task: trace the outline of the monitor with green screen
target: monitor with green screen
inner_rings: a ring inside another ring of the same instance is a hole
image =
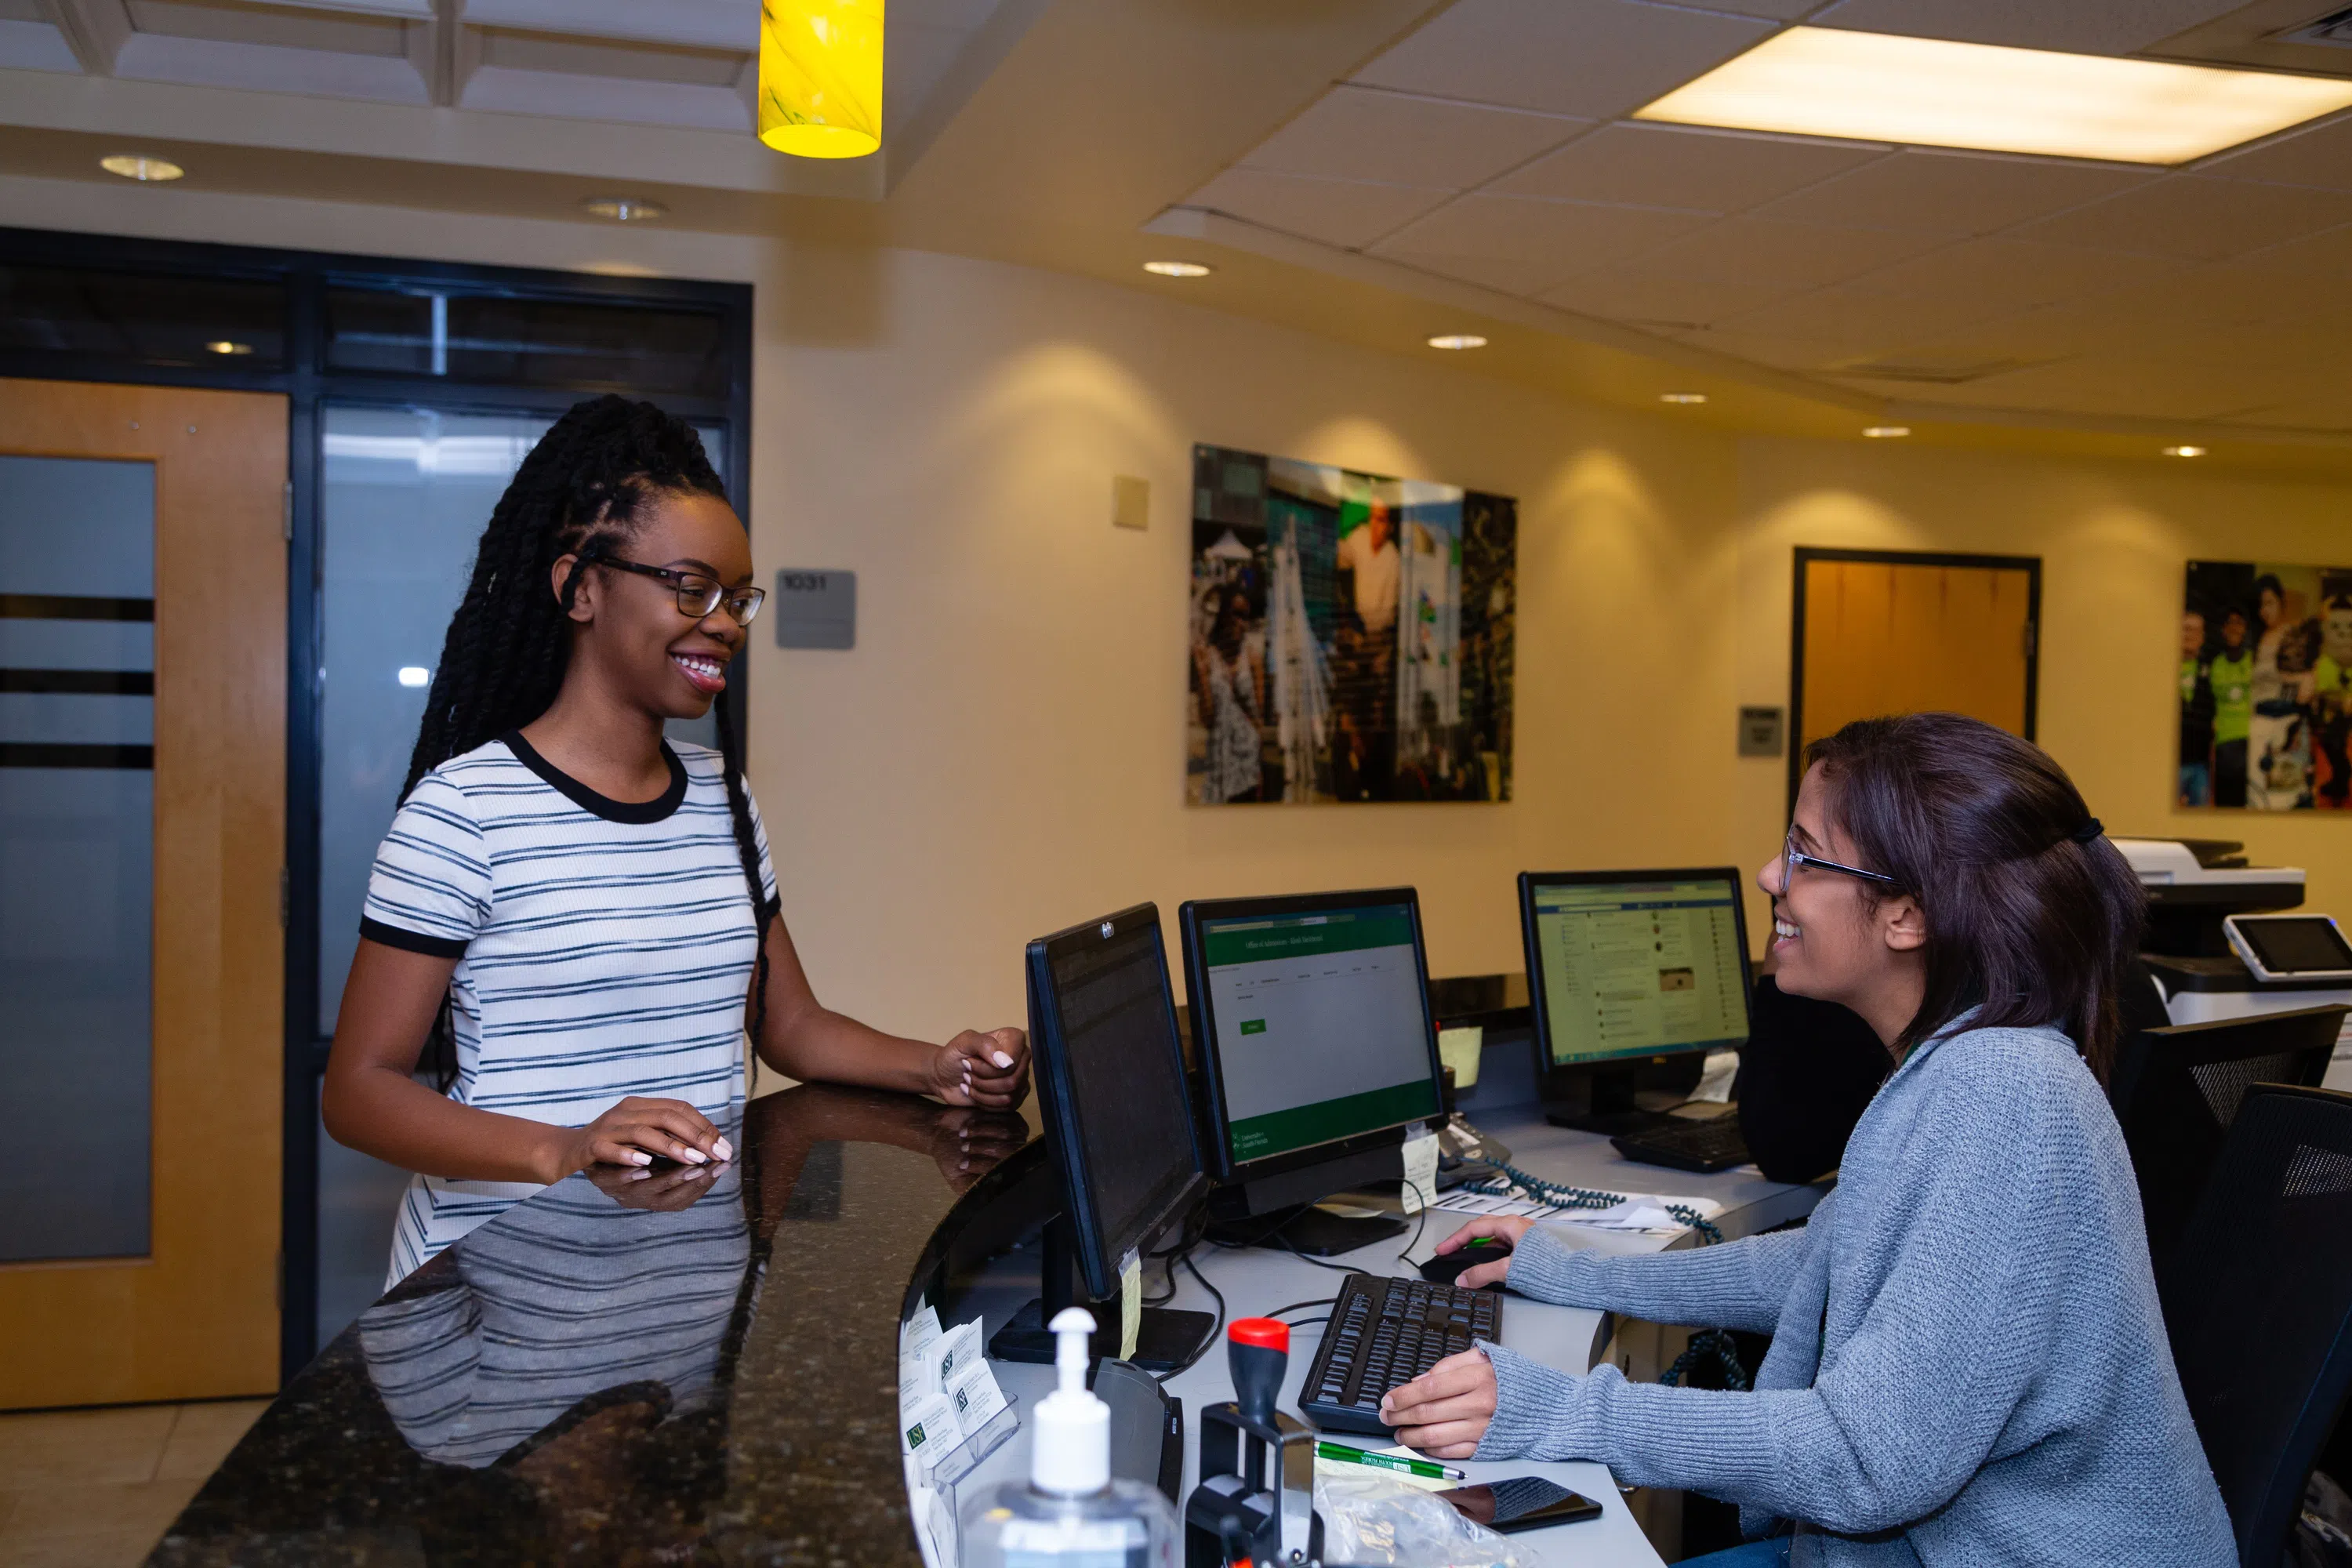
[[[1640,879],[1532,882],[1527,893],[1547,1049],[1554,1068],[1741,1045],[1749,1032],[1738,884],[1727,875],[1667,873]]]
[[[1196,1013],[1212,1026],[1230,1159],[1235,1166],[1437,1115],[1439,1105],[1412,909],[1398,904],[1202,919],[1199,931],[1205,994],[1196,999]]]

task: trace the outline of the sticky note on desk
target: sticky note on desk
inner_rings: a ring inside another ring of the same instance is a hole
[[[1483,1040],[1483,1026],[1474,1026],[1440,1030],[1438,1039],[1442,1065],[1454,1070],[1456,1091],[1473,1087],[1477,1081]]]
[[[1142,1300],[1141,1259],[1139,1250],[1128,1254],[1122,1260],[1120,1277],[1121,1347],[1119,1359],[1131,1362],[1139,1345]]]

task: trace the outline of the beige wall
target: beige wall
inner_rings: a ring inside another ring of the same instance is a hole
[[[1545,398],[1423,357],[1371,353],[1185,305],[1180,285],[1126,289],[969,259],[73,184],[0,179],[13,223],[512,264],[660,271],[758,284],[752,518],[761,564],[856,569],[862,622],[854,653],[784,652],[755,637],[753,773],[782,874],[788,916],[822,995],[885,1026],[928,1035],[1018,1017],[1022,939],[1129,901],[1403,880],[1422,888],[1437,973],[1517,966],[1511,879],[1521,868],[1760,861],[1777,844],[1785,795],[1781,764],[1734,757],[1735,707],[1786,703],[1790,547],[1798,543],[2032,552],[2046,561],[2042,733],[2115,830],[2244,836],[2260,856],[2310,867],[2316,903],[2352,896],[2352,823],[2178,814],[2168,808],[2171,658],[2183,560],[2197,554],[2345,559],[2346,490],[2252,483],[2162,464],[2098,466],[1878,445],[1730,439]],[[1189,446],[1197,439],[1465,484],[1521,497],[1517,799],[1508,805],[1186,809],[1181,790]],[[1151,480],[1151,528],[1139,535],[1109,526],[1112,475]]]
[[[2309,872],[2310,907],[2352,916],[2352,819],[2176,808],[2169,785],[2177,753],[2175,685],[2184,563],[2190,559],[2261,559],[2323,563],[2352,559],[2352,492],[2339,486],[2250,481],[2168,459],[2137,464],[2065,462],[1931,448],[1754,439],[1740,443],[1739,701],[1787,701],[1793,545],[1801,544],[2039,555],[2044,563],[2039,740],[2069,771],[2111,833],[2242,839],[2257,863],[2300,865]],[[1748,857],[1770,852],[1786,799],[1780,765],[1742,763],[1740,846]]]

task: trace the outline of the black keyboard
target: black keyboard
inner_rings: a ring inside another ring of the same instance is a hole
[[[1382,1394],[1426,1372],[1444,1357],[1471,1349],[1475,1339],[1498,1343],[1502,1303],[1498,1292],[1404,1279],[1383,1279],[1353,1272],[1344,1279],[1301,1390],[1298,1407],[1303,1416],[1321,1429],[1371,1434],[1390,1432],[1378,1415]]]
[[[1612,1144],[1627,1160],[1702,1173],[1712,1173],[1750,1163],[1752,1157],[1744,1142],[1737,1113],[1727,1113],[1708,1119],[1673,1118],[1657,1127],[1612,1138]]]

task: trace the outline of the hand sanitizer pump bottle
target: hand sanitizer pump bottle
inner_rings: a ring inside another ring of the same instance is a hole
[[[1109,1408],[1087,1388],[1089,1337],[1097,1326],[1087,1310],[1066,1308],[1048,1325],[1056,1337],[1057,1389],[1037,1404],[1031,1421],[1031,1476],[1026,1482],[1006,1482],[991,1497],[975,1498],[963,1521],[963,1568],[1176,1568],[1178,1533],[1172,1507],[1156,1488],[1109,1475]]]

